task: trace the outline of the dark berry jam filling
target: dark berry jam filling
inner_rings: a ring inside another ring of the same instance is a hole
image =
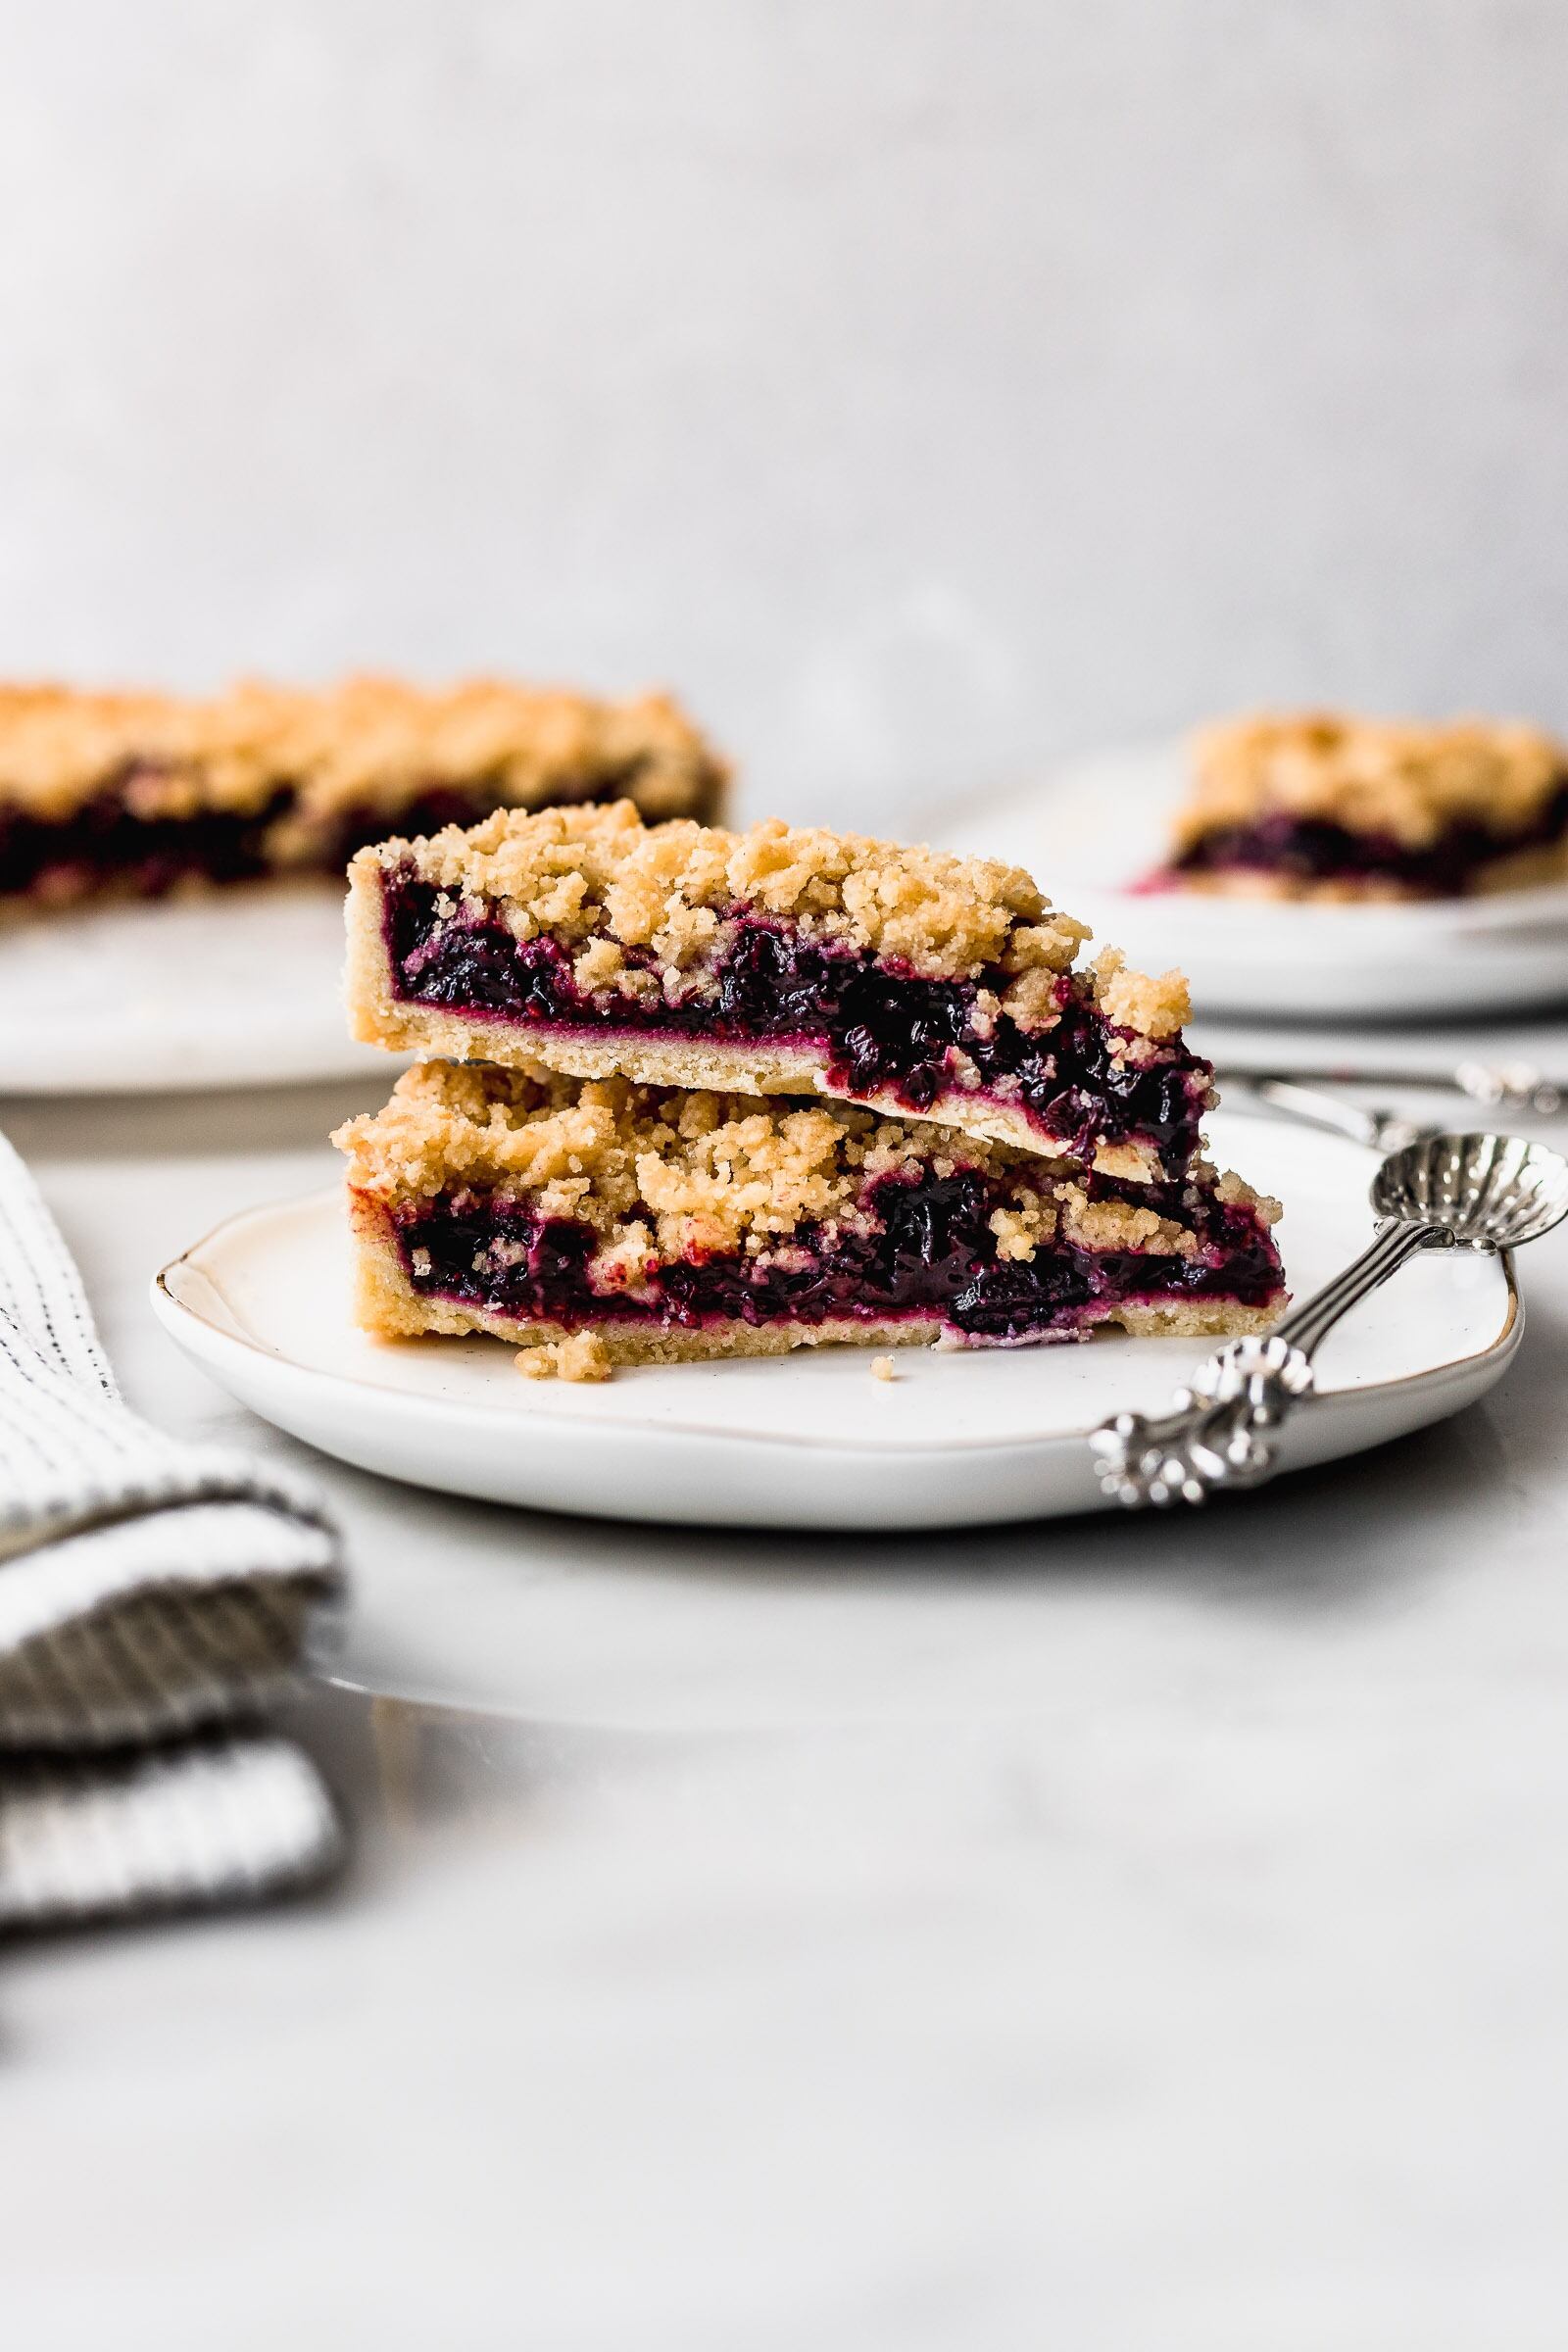
[[[1137,1062],[1117,1058],[1132,1034],[1109,1027],[1072,977],[1060,981],[1060,1015],[1047,1032],[1029,1034],[1004,1014],[981,1018],[976,1001],[987,987],[1000,996],[1008,982],[997,971],[972,982],[929,980],[862,954],[814,942],[787,923],[735,909],[732,943],[684,999],[583,995],[561,945],[548,937],[518,942],[500,920],[470,909],[443,913],[437,889],[406,871],[387,878],[385,927],[394,990],[405,1001],[514,1020],[611,1034],[694,1035],[725,1043],[800,1043],[824,1051],[834,1088],[860,1098],[889,1094],[909,1113],[920,1116],[956,1085],[952,1056],[961,1053],[979,1075],[969,1094],[1018,1104],[1034,1126],[1067,1150],[1087,1157],[1099,1138],[1150,1145],[1169,1176],[1183,1175],[1195,1150],[1212,1069],[1180,1044],[1136,1043]],[[655,968],[651,953],[626,950],[627,964]]]
[[[1179,1204],[1201,1242],[1195,1258],[1136,1251],[1089,1251],[1061,1242],[1042,1245],[1028,1260],[1002,1260],[988,1219],[1007,1195],[973,1170],[884,1180],[868,1189],[863,1204],[875,1221],[866,1232],[806,1224],[762,1261],[727,1253],[698,1255],[662,1266],[637,1297],[594,1288],[589,1267],[597,1239],[590,1228],[565,1219],[541,1219],[471,1194],[458,1195],[396,1220],[405,1269],[415,1291],[508,1316],[548,1320],[570,1329],[610,1321],[682,1329],[722,1321],[763,1325],[933,1317],[972,1341],[1004,1344],[1081,1334],[1116,1303],[1209,1298],[1261,1306],[1278,1295],[1283,1275],[1269,1232],[1250,1209],[1179,1187],[1137,1188],[1126,1196],[1169,1210]],[[1094,1179],[1104,1198],[1122,1195]]]
[[[64,819],[45,820],[0,800],[0,896],[24,895],[58,905],[114,890],[143,898],[162,897],[188,880],[223,885],[275,873],[279,861],[269,852],[268,833],[296,807],[296,786],[283,781],[252,811],[200,809],[189,815],[140,815],[124,795],[138,781],[156,781],[159,770],[133,766]],[[498,779],[456,785],[431,785],[394,810],[366,803],[339,810],[287,862],[295,871],[340,872],[357,851],[395,833],[415,839],[453,824],[470,826],[500,806],[505,794]],[[635,781],[635,769],[622,769],[575,798],[601,800],[617,798]]]
[[[161,897],[192,877],[224,883],[253,878],[269,869],[263,848],[268,828],[287,809],[292,794],[283,787],[251,812],[211,809],[184,816],[140,816],[126,803],[122,789],[108,788],[62,819],[47,821],[0,802],[0,895],[26,894],[54,904],[88,897],[112,885],[143,897]]]
[[[1246,870],[1268,874],[1298,883],[1385,881],[1425,897],[1466,896],[1481,869],[1497,859],[1547,847],[1568,832],[1568,783],[1566,779],[1528,827],[1501,838],[1479,824],[1455,824],[1425,848],[1409,848],[1390,836],[1355,833],[1334,822],[1276,814],[1250,825],[1219,828],[1200,838],[1172,864],[1170,875]]]

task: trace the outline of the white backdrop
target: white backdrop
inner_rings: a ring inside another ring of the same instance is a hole
[[[0,0],[0,670],[207,683],[244,666],[311,676],[370,662],[435,675],[487,664],[617,686],[668,678],[745,760],[752,806],[891,822],[912,799],[1239,700],[1325,697],[1420,708],[1507,705],[1568,723],[1568,8],[1549,0]]]

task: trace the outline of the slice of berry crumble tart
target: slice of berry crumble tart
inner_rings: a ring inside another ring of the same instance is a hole
[[[684,821],[648,825],[626,805],[495,816],[467,833],[452,827],[427,840],[392,840],[360,854],[351,869],[348,995],[352,1029],[361,1040],[445,1057],[551,1067],[581,1078],[622,1073],[644,1084],[840,1098],[899,1116],[916,1116],[1122,1179],[1180,1180],[1195,1157],[1212,1072],[1182,1041],[1189,997],[1179,973],[1152,980],[1129,970],[1114,950],[1079,964],[1086,927],[1053,908],[1023,870],[1003,863],[767,821],[742,834]]]
[[[1472,719],[1441,724],[1320,715],[1252,717],[1213,726],[1196,738],[1190,796],[1175,816],[1172,855],[1158,882],[1216,895],[1351,902],[1430,899],[1487,894],[1568,879],[1568,751],[1534,726]]]
[[[339,874],[355,850],[395,830],[422,832],[476,820],[492,810],[628,797],[652,818],[717,815],[726,769],[675,704],[658,694],[621,703],[482,679],[432,691],[386,678],[360,677],[323,691],[245,684],[207,700],[149,693],[88,693],[53,686],[0,688],[0,904],[47,908],[102,896],[158,897],[176,889],[302,872]]]
[[[581,1081],[551,1072],[431,1061],[405,1072],[382,1111],[353,1120],[333,1138],[348,1159],[360,1324],[379,1338],[485,1332],[524,1346],[523,1369],[600,1378],[615,1363],[771,1353],[835,1342],[1010,1347],[1082,1339],[1103,1324],[1141,1335],[1229,1335],[1266,1328],[1285,1302],[1283,1274],[1271,1232],[1279,1206],[1198,1160],[1178,1179],[1142,1185],[1086,1171],[1064,1178],[1040,1156],[922,1121],[894,1121],[849,1105],[640,1087],[622,1078]]]

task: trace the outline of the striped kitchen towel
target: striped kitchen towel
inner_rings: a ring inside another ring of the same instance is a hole
[[[284,1472],[225,1450],[174,1441],[128,1410],[103,1354],[74,1261],[22,1160],[0,1136],[0,1927],[52,1924],[151,1907],[258,1897],[316,1880],[339,1859],[343,1832],[312,1761],[262,1723],[266,1709],[293,1689],[330,1632],[342,1597],[336,1534],[318,1500]]]

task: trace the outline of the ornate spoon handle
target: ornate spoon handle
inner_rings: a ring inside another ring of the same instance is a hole
[[[1312,1355],[1331,1326],[1422,1248],[1453,1246],[1453,1235],[1441,1229],[1396,1219],[1383,1223],[1369,1247],[1343,1272],[1286,1317],[1272,1335],[1235,1340],[1204,1362],[1162,1417],[1124,1412],[1095,1430],[1090,1439],[1102,1491],[1127,1508],[1201,1502],[1216,1490],[1256,1486],[1273,1472],[1273,1435],[1293,1406],[1313,1388]]]

